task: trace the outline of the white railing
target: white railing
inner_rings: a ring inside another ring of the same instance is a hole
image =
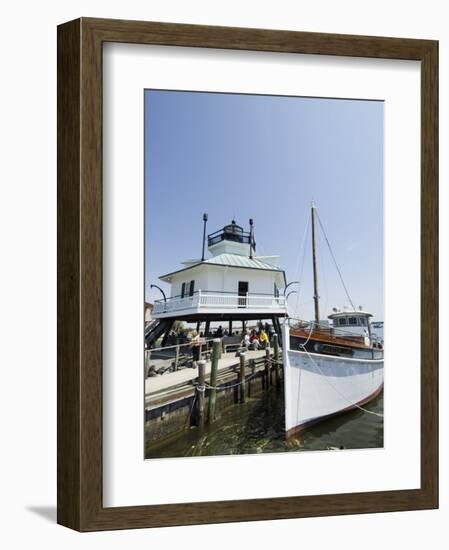
[[[153,315],[164,313],[169,313],[175,311],[179,311],[187,309],[197,308],[199,303],[200,293],[193,294],[193,296],[168,298],[166,301],[162,300],[155,301],[153,309]]]
[[[192,309],[214,309],[233,310],[248,309],[271,310],[277,310],[286,308],[286,301],[284,296],[265,295],[251,294],[243,295],[215,292],[214,293],[198,291],[192,296],[168,298],[166,301],[160,299],[154,303],[153,315],[175,312]]]

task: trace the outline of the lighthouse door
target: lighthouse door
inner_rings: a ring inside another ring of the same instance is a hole
[[[239,281],[238,284],[238,308],[247,307],[247,300],[248,288],[249,286],[247,281]]]

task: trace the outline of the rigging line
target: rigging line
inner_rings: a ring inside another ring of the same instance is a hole
[[[314,328],[314,324],[312,321],[310,324],[310,330],[307,339],[302,346],[304,349],[305,351],[305,347],[309,341],[312,335]],[[319,327],[318,328],[319,330]]]
[[[317,210],[317,215],[318,221],[324,236],[330,252],[331,256],[333,260],[341,281],[347,297],[354,311],[356,310],[356,309],[350,296],[346,286],[344,280],[337,262],[334,255],[329,241],[327,235],[325,231],[319,215]]]
[[[314,302],[314,298],[310,298],[310,299],[304,301],[298,304],[301,307],[307,305],[308,305]],[[299,315],[298,318],[300,318]],[[293,318],[292,316],[291,318]]]
[[[299,275],[298,279],[300,283],[299,286],[295,306],[295,313],[297,313],[298,309],[299,302],[301,289],[303,285],[303,281],[302,279],[305,262],[305,258],[307,246],[307,237],[310,225],[311,216],[309,215],[307,218],[307,222],[303,236],[302,242],[301,246],[303,250],[302,258],[300,262],[300,255],[298,255],[298,262],[296,271]]]
[[[320,266],[320,271],[323,275],[324,285],[325,289],[326,299],[324,307],[320,313],[327,312],[327,310],[329,299],[329,295],[327,279],[326,272],[326,264],[323,259]],[[321,247],[322,240],[322,237],[318,232],[318,239]]]
[[[306,236],[308,231],[308,229],[310,222],[310,216],[311,215],[307,216],[307,222],[305,225],[300,250],[304,248]],[[299,274],[301,256],[299,252],[297,259],[296,268],[295,274]],[[304,254],[303,252],[303,256],[304,258]]]

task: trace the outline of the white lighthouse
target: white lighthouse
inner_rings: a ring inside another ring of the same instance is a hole
[[[171,285],[170,297],[154,302],[153,318],[163,320],[169,330],[167,321],[182,320],[189,322],[204,322],[221,321],[271,319],[274,325],[278,325],[278,318],[287,314],[285,297],[281,291],[286,285],[285,271],[280,267],[280,256],[257,256],[252,219],[248,233],[233,220],[230,224],[207,236],[207,247],[211,255],[208,259],[204,258],[204,241],[203,245],[203,258],[183,261],[180,269],[160,276],[159,279]],[[204,218],[206,224],[207,214]]]

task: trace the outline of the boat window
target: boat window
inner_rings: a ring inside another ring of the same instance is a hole
[[[359,320],[360,321],[360,325],[365,326],[366,326],[366,319],[361,317]]]
[[[349,322],[348,324],[352,326],[356,326],[357,324],[357,318],[355,317],[351,317],[349,318]]]
[[[342,326],[347,324],[347,319],[345,318],[340,318],[339,321],[339,325]]]

